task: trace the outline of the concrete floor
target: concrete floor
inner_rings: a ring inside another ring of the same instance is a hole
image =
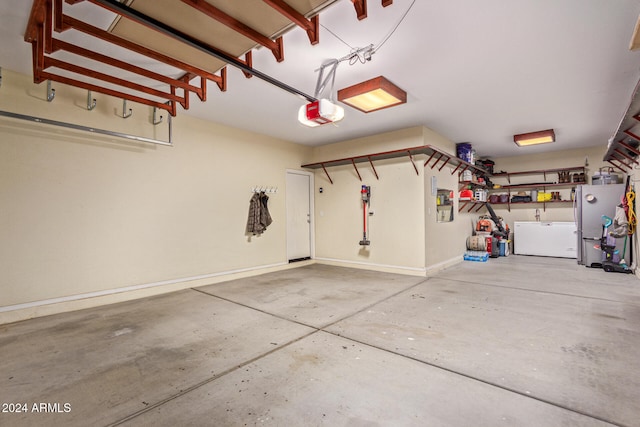
[[[640,282],[634,277],[576,266],[575,260],[513,256],[483,263],[465,262],[428,279],[319,265],[314,265],[130,302],[0,326],[0,401],[7,412],[27,404],[26,413],[0,412],[0,426],[78,425],[221,426],[590,426],[605,425],[640,426]]]

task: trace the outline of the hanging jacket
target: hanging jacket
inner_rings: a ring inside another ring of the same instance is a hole
[[[272,223],[272,219],[268,207],[268,203],[269,197],[263,192],[261,192],[260,195],[261,208],[260,209],[260,224],[264,227],[264,231]]]
[[[254,193],[250,201],[246,232],[255,235],[260,235],[266,230],[267,226],[271,224],[272,220],[268,208],[268,196],[263,192],[258,193]]]

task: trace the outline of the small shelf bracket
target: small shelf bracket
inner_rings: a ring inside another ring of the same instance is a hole
[[[352,163],[353,166],[360,181],[362,182],[362,179],[357,167],[355,163],[355,160],[353,159],[351,159]]]
[[[331,184],[333,184],[333,182],[323,162],[321,165],[321,166],[325,173]]]
[[[158,120],[157,115],[158,110],[157,107],[154,107],[153,110],[153,123],[154,125],[158,125],[162,123],[163,121],[163,117],[164,116],[160,115]]]
[[[370,156],[367,156],[369,162],[371,166],[375,176],[378,181],[379,179],[379,177],[376,170],[374,165]]]
[[[416,165],[414,161],[413,157],[411,153],[411,151],[407,151],[409,158],[412,164],[417,175],[419,175],[419,173]]]
[[[438,170],[441,171],[448,163],[450,159],[450,157],[445,155],[446,159],[442,165]]]
[[[452,176],[458,169],[459,169],[462,164],[460,162],[456,167],[451,173]]]
[[[429,163],[434,156],[438,152],[434,150],[431,154],[430,156],[425,162],[423,167],[425,167],[426,168]]]
[[[127,100],[125,99],[123,99],[122,118],[126,119],[132,116],[132,109],[129,108],[127,111]]]
[[[47,80],[47,102],[51,102],[54,100],[55,96],[55,88],[54,90],[51,86],[51,80]]]
[[[444,154],[439,152],[438,155],[438,156],[433,164],[430,166],[431,168],[432,169],[437,166],[437,165],[442,158]]]
[[[87,96],[87,109],[88,111],[92,111],[96,107],[97,103],[97,100],[94,98],[92,98],[92,93],[89,89],[88,91]]]

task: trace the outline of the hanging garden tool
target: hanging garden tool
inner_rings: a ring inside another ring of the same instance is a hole
[[[363,239],[358,243],[362,246],[367,246],[371,244],[367,237],[367,230],[368,226],[367,215],[368,210],[367,206],[370,202],[371,193],[370,192],[370,186],[362,185],[361,191],[361,195],[363,203]]]

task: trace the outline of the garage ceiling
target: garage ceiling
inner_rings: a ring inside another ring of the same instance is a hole
[[[320,145],[422,124],[457,142],[472,142],[480,155],[506,156],[600,145],[604,147],[617,130],[640,74],[640,52],[628,50],[640,9],[636,0],[529,0],[476,2],[468,0],[395,0],[385,8],[379,0],[368,0],[366,19],[358,20],[353,1],[291,0],[285,1],[307,18],[319,14],[319,43],[312,46],[307,32],[263,0],[210,0],[206,2],[274,41],[283,34],[284,60],[279,62],[272,48],[256,47],[255,41],[204,15],[194,7],[199,1],[161,0],[133,0],[131,7],[237,57],[240,61],[248,61],[244,54],[250,50],[253,68],[304,93],[313,95],[319,66],[328,59],[345,57],[356,49],[370,45],[379,48],[369,61],[342,61],[337,70],[334,91],[383,74],[408,93],[408,104],[367,114],[345,106],[346,118],[337,124],[308,129],[297,122],[297,110],[307,101],[255,77],[247,79],[240,70],[228,68],[225,92],[219,89],[220,81],[206,80],[206,102],[193,95],[187,109],[178,105],[177,112],[307,145]],[[188,47],[86,1],[63,5],[65,14],[219,76],[223,62]],[[24,39],[32,3],[24,0],[4,0],[0,5],[0,67],[32,75],[31,46]],[[163,65],[159,62],[72,30],[53,35],[65,42],[80,45],[136,65],[144,66],[179,80],[186,71],[179,66]],[[541,147],[516,148],[512,135],[549,128],[556,130],[557,142]],[[126,71],[121,78],[143,85],[149,79]],[[50,56],[61,61],[69,60],[71,54],[60,52]],[[198,88],[202,82],[191,72],[189,85]],[[111,66],[99,64],[104,74],[115,74]],[[80,64],[96,68],[95,61],[82,59]],[[166,83],[155,83],[156,90],[166,90]],[[53,68],[62,76],[69,72]]]

